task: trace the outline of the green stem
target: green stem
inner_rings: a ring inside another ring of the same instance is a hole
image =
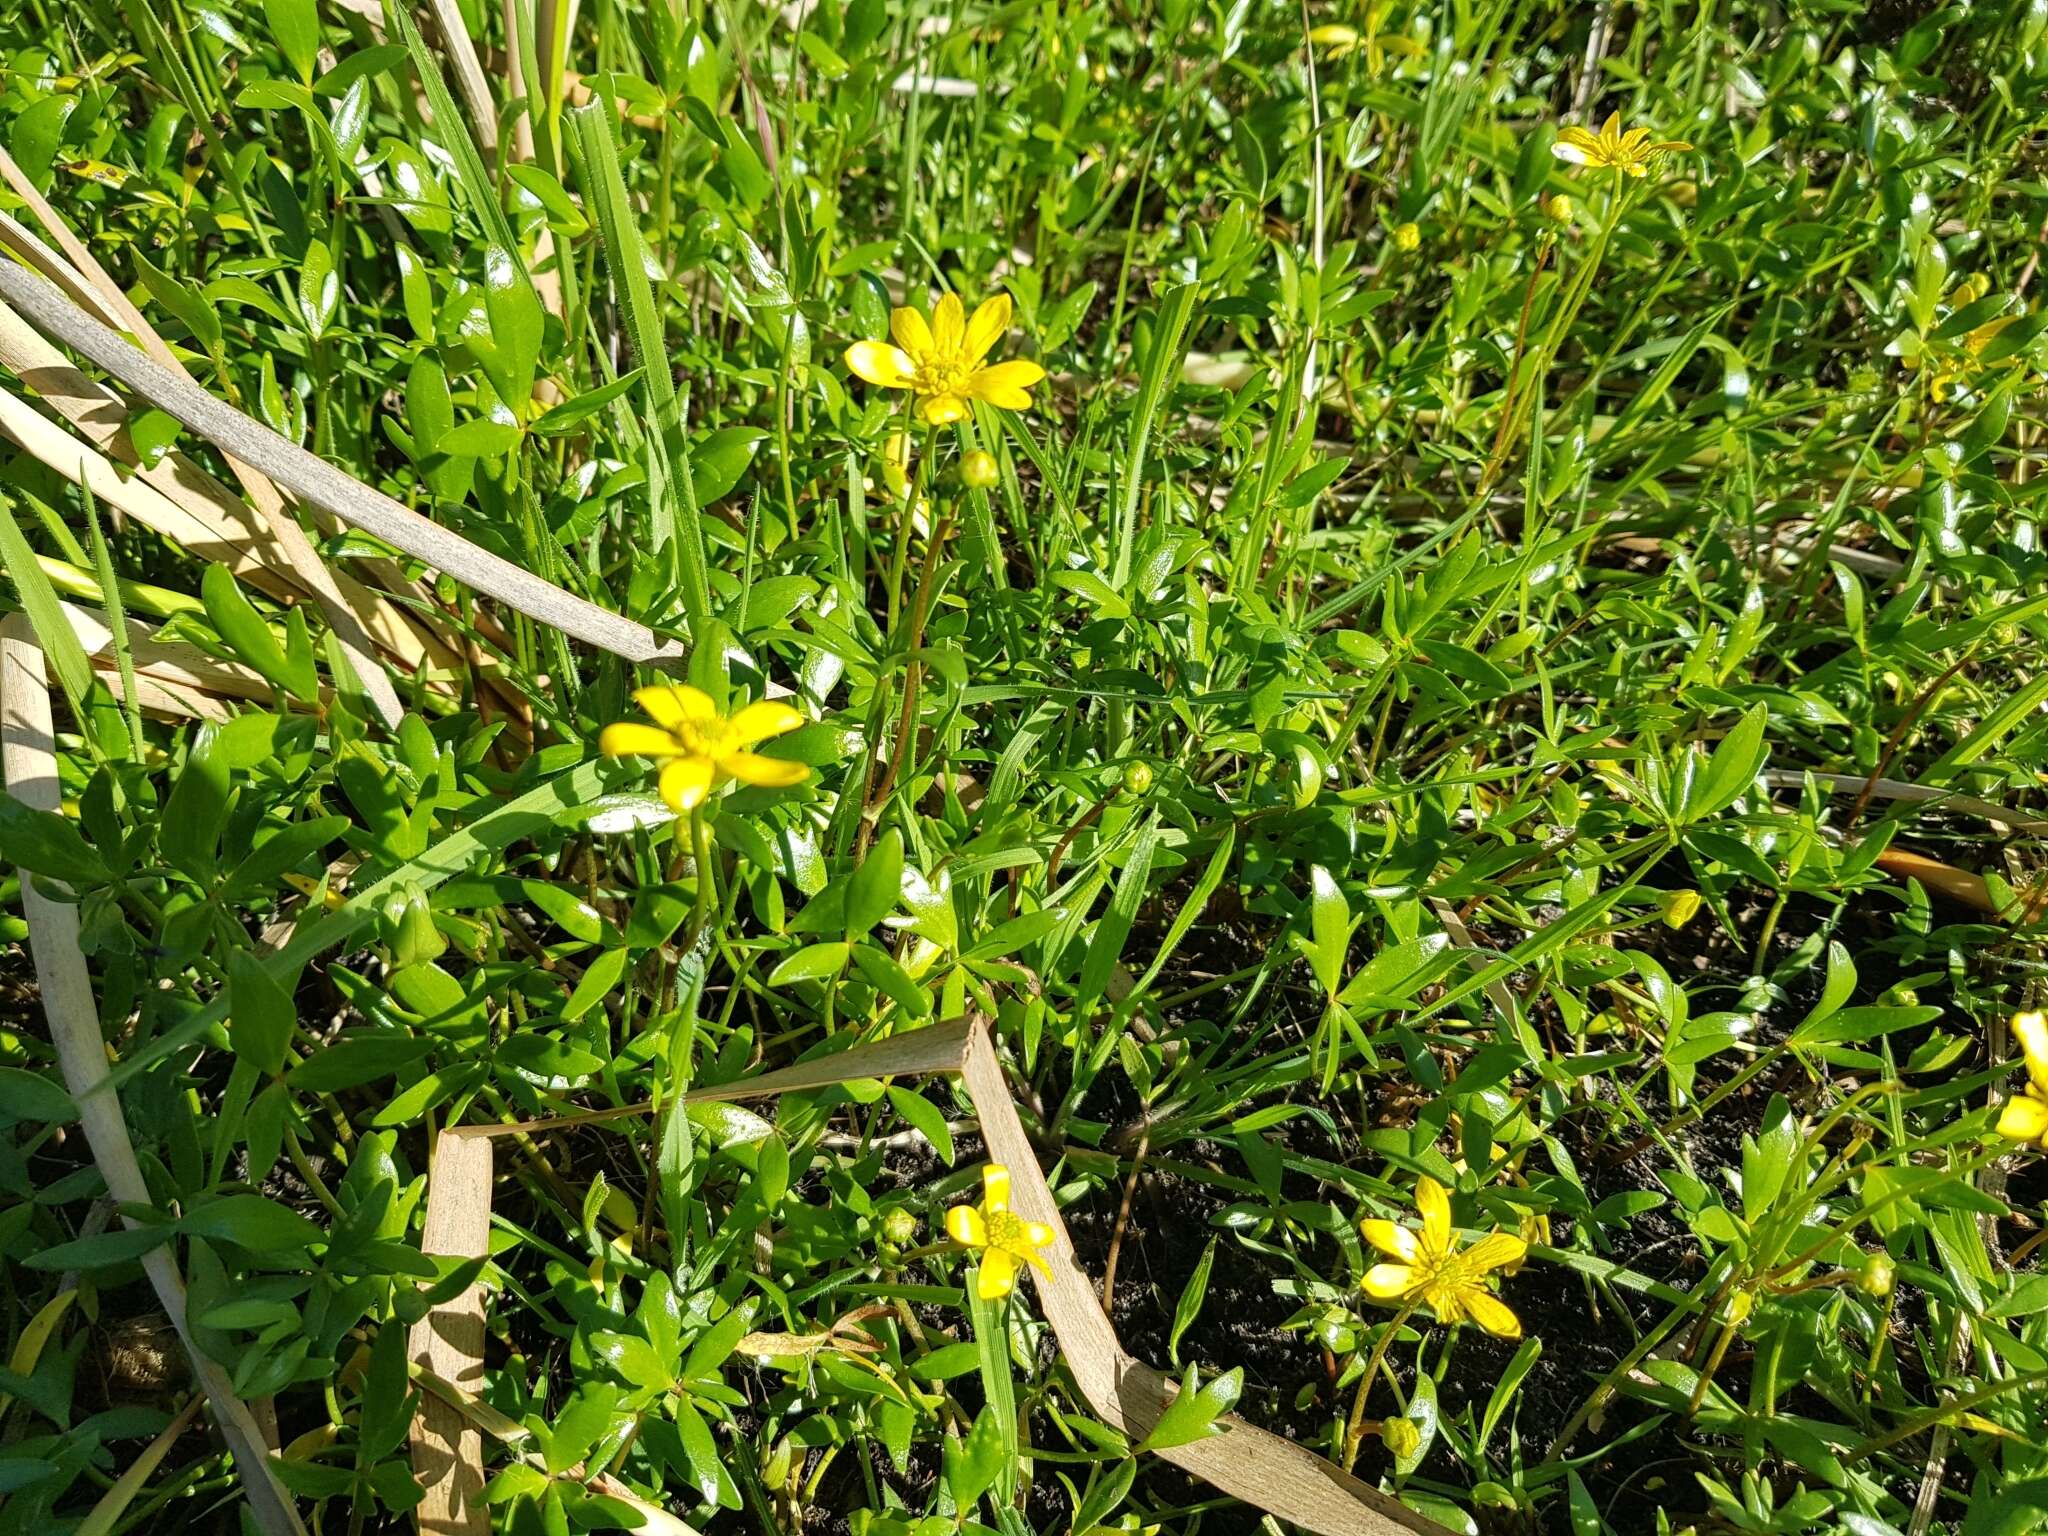
[[[1394,1317],[1377,1342],[1358,1385],[1346,1428],[1341,1465],[1347,1474],[1355,1465],[1366,1430],[1365,1411],[1371,1388],[1390,1344],[1415,1309],[1411,1304],[1402,1308]]]

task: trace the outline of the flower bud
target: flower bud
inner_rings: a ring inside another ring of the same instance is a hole
[[[393,893],[378,914],[379,935],[389,952],[390,963],[395,971],[437,959],[447,949],[447,940],[439,931],[426,898],[418,886],[409,883]]]
[[[906,1206],[896,1205],[888,1208],[882,1216],[882,1236],[889,1242],[900,1246],[912,1242],[917,1234],[919,1223],[915,1215]]]
[[[1658,898],[1658,907],[1661,920],[1669,928],[1675,930],[1683,928],[1696,915],[1702,904],[1702,899],[1697,891],[1690,889],[1662,892]]]
[[[999,476],[998,465],[993,455],[983,450],[973,450],[963,456],[960,465],[960,475],[964,484],[973,489],[986,490],[996,486]]]
[[[1418,226],[1412,222],[1404,222],[1393,228],[1391,235],[1392,241],[1397,250],[1404,252],[1411,252],[1417,249],[1421,242],[1421,233]]]
[[[1882,1249],[1866,1253],[1855,1283],[1857,1289],[1863,1294],[1874,1299],[1883,1299],[1893,1292],[1895,1281],[1895,1268],[1890,1255]]]
[[[1381,1427],[1380,1436],[1389,1453],[1397,1460],[1406,1459],[1420,1449],[1422,1438],[1420,1427],[1411,1418],[1397,1417],[1384,1422]]]
[[[1124,789],[1134,795],[1145,795],[1152,786],[1154,774],[1151,765],[1141,760],[1129,762],[1124,768],[1122,782]]]
[[[1570,224],[1576,211],[1572,197],[1564,194],[1556,194],[1544,200],[1542,207],[1545,216],[1559,224]]]

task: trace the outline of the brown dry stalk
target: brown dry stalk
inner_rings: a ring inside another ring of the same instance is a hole
[[[369,638],[356,614],[342,598],[332,575],[268,478],[230,455],[229,464],[284,554],[295,577],[321,606],[350,666],[358,673],[365,693],[387,726],[395,727],[404,713],[390,680],[375,661]],[[189,373],[123,292],[27,179],[5,151],[0,149],[0,175],[21,195],[52,238],[57,240],[79,276],[88,281],[154,360],[169,372],[190,381]]]
[[[769,1097],[864,1078],[957,1074],[977,1112],[990,1159],[1010,1167],[1012,1208],[1022,1217],[1049,1225],[1054,1239],[1043,1251],[1052,1279],[1036,1283],[1039,1305],[1060,1346],[1076,1386],[1092,1411],[1137,1444],[1145,1440],[1178,1389],[1171,1378],[1125,1353],[1077,1255],[1015,1104],[984,1020],[977,1017],[930,1026],[814,1061],[682,1095],[683,1102]],[[1449,1536],[1445,1528],[1372,1488],[1322,1456],[1231,1414],[1218,1419],[1215,1436],[1158,1451],[1160,1457],[1284,1522],[1327,1536]],[[429,1208],[463,1209],[476,1240],[470,1257],[483,1254],[491,1187],[490,1165],[488,1159],[438,1159],[430,1174]],[[487,1148],[496,1137],[647,1115],[648,1105],[510,1124],[464,1126],[443,1133],[442,1144],[468,1138]],[[423,1416],[414,1425],[415,1438],[434,1434]],[[465,1187],[445,1196],[439,1185],[452,1177]]]
[[[363,530],[538,621],[584,642],[642,664],[681,658],[682,647],[639,624],[562,589],[518,565],[473,544],[315,456],[156,363],[47,284],[11,263],[0,262],[0,295],[45,334],[84,354],[136,393],[227,453],[261,470],[308,505]]]
[[[46,898],[24,870],[19,887],[44,1011],[86,1140],[111,1198],[121,1205],[153,1206],[116,1094],[96,1091],[109,1075],[106,1047],[82,949],[77,905]],[[267,1536],[305,1536],[305,1529],[267,1461],[262,1435],[249,1410],[235,1394],[224,1370],[193,1343],[188,1330],[186,1290],[171,1245],[165,1242],[142,1256],[141,1264],[180,1339],[238,1469],[252,1513]],[[0,622],[0,767],[9,793],[33,809],[58,813],[60,794],[46,662],[26,617],[17,613]]]

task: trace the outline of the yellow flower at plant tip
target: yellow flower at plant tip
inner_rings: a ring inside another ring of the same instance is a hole
[[[957,1206],[947,1210],[946,1229],[956,1243],[981,1252],[976,1290],[982,1300],[996,1300],[1011,1293],[1019,1269],[1026,1263],[1036,1266],[1047,1280],[1053,1275],[1043,1256],[1037,1250],[1053,1242],[1053,1229],[1042,1223],[1025,1221],[1009,1209],[1010,1173],[1005,1165],[990,1163],[983,1168],[983,1197],[979,1206]]]
[[[984,359],[1009,328],[1012,306],[1009,296],[1000,294],[980,304],[969,319],[958,296],[948,293],[940,299],[929,322],[917,308],[899,306],[891,314],[892,342],[858,341],[847,349],[844,360],[855,375],[878,387],[913,391],[923,419],[934,427],[958,421],[969,415],[969,400],[979,399],[1002,409],[1025,411],[1031,407],[1030,388],[1045,378],[1045,370],[1036,363],[1023,359],[991,364]]]
[[[2048,1146],[2048,1012],[2026,1011],[2013,1014],[2009,1025],[2022,1050],[2029,1079],[2023,1091],[2007,1100],[2002,1109],[1996,1127],[1997,1134],[2008,1139]]]
[[[658,791],[669,806],[680,813],[692,811],[728,779],[755,786],[785,787],[801,783],[811,775],[808,765],[764,756],[750,749],[759,742],[785,733],[804,723],[802,714],[785,702],[763,701],[748,704],[729,718],[720,715],[709,695],[689,685],[665,685],[638,689],[633,698],[655,723],[624,722],[606,726],[599,739],[600,752],[608,756],[645,756],[662,761]]]
[[[1418,1180],[1415,1200],[1423,1223],[1418,1231],[1378,1217],[1361,1221],[1362,1236],[1391,1260],[1374,1265],[1362,1280],[1365,1293],[1381,1301],[1426,1302],[1441,1323],[1452,1326],[1468,1318],[1496,1337],[1520,1338],[1522,1326],[1514,1313],[1485,1287],[1486,1276],[1522,1261],[1529,1246],[1521,1236],[1497,1232],[1461,1249],[1452,1226],[1449,1195],[1435,1180],[1425,1175]]]
[[[1693,146],[1685,141],[1651,141],[1650,130],[1638,127],[1622,131],[1619,113],[1611,115],[1597,134],[1577,125],[1565,127],[1551,149],[1555,156],[1572,164],[1617,170],[1633,177],[1642,178],[1651,164],[1665,153],[1690,151]]]

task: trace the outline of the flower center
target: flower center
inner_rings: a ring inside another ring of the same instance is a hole
[[[1010,1211],[985,1213],[984,1219],[988,1236],[988,1247],[1020,1251],[1028,1247],[1026,1226],[1022,1219]]]
[[[675,726],[671,733],[688,756],[718,757],[725,754],[729,748],[727,723],[721,720],[704,722],[684,721]]]
[[[975,371],[972,367],[953,360],[928,355],[919,363],[912,380],[914,392],[920,396],[929,397],[958,394]]]

